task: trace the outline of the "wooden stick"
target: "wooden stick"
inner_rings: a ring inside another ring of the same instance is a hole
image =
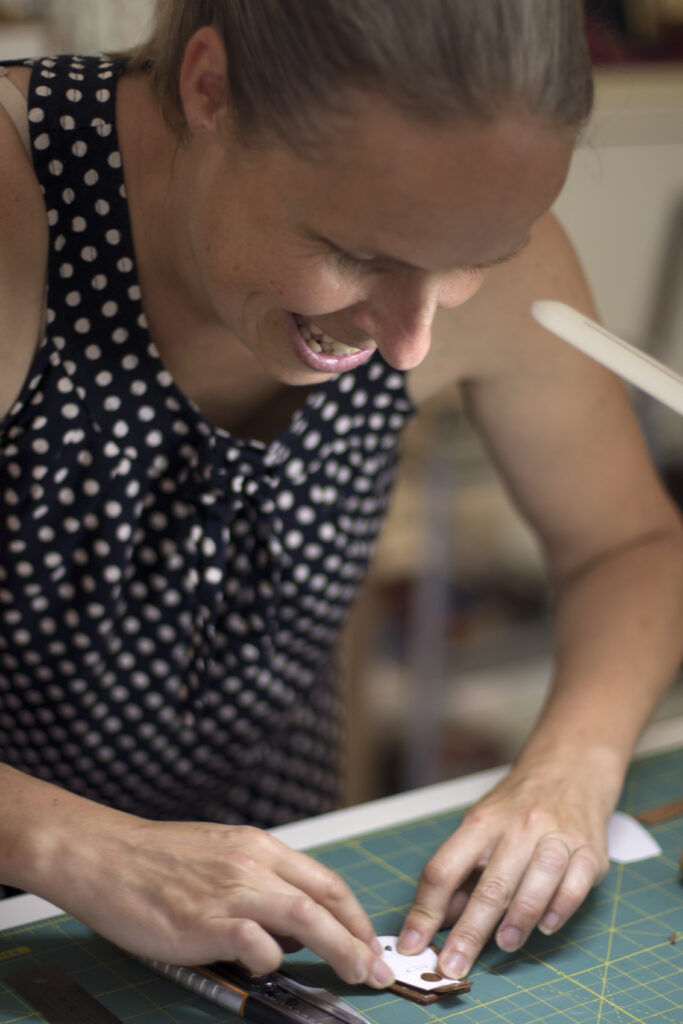
[[[683,798],[653,807],[634,815],[637,820],[643,824],[648,825],[653,825],[665,822],[679,816],[683,815]]]

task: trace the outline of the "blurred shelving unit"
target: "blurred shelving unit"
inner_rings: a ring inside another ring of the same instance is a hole
[[[145,38],[153,8],[153,0],[0,0],[0,59],[22,59],[62,52],[85,54],[96,54],[105,50],[114,51],[134,45]]]

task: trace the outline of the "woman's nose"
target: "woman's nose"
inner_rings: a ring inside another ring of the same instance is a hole
[[[438,309],[456,306],[467,300],[480,286],[482,274],[464,270],[446,274],[431,274],[409,271],[377,281],[371,294],[353,309],[354,323],[373,339],[384,359],[396,369],[409,370],[420,364],[429,351],[433,321]]]

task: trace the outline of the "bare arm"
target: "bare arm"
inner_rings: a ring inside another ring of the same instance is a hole
[[[375,933],[358,901],[337,875],[257,829],[200,823],[154,822],[107,808],[0,764],[0,881],[46,897],[125,949],[166,961],[188,963],[238,958],[257,974],[277,968],[283,953],[280,936],[315,949],[346,981],[383,987],[391,981],[390,974],[370,947]],[[12,124],[0,108],[0,424],[18,396],[34,357],[43,310],[47,236],[46,211],[32,167]]]
[[[502,949],[519,948],[535,924],[550,932],[561,926],[607,869],[605,823],[616,802],[635,740],[671,681],[683,652],[683,536],[679,517],[659,483],[620,382],[532,322],[527,309],[534,298],[560,298],[594,316],[591,300],[570,245],[551,217],[536,227],[532,244],[515,262],[493,271],[476,297],[447,318],[469,409],[521,510],[538,532],[554,593],[555,680],[546,707],[508,778],[468,813],[462,826],[427,866],[406,926],[422,939],[435,927],[458,918],[442,957],[442,966],[455,975],[467,970],[493,930]],[[469,897],[470,875],[485,870]]]
[[[37,347],[45,299],[44,286],[48,234],[46,213],[41,191],[28,156],[14,126],[4,109],[0,106],[0,425],[19,393],[27,375]],[[17,85],[26,89],[28,69],[19,69],[10,73]]]

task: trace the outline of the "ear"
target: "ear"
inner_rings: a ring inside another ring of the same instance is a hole
[[[187,128],[191,134],[207,135],[216,133],[220,130],[224,132],[229,105],[229,88],[227,68],[227,56],[223,42],[216,30],[207,26],[198,30],[190,39],[186,48],[180,73],[179,90]]]

